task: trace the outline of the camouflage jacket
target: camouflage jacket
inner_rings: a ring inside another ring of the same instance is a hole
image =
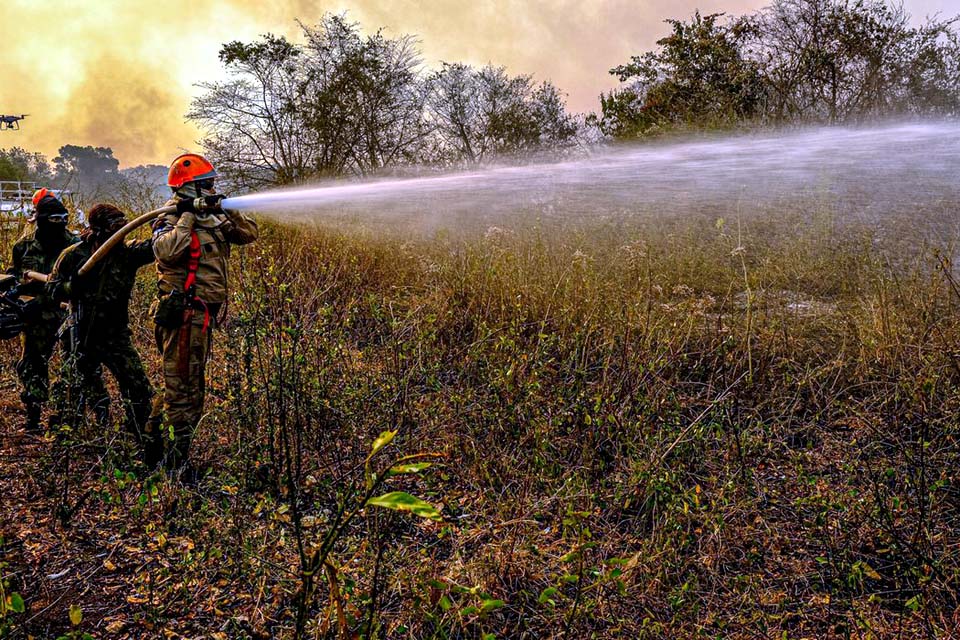
[[[44,247],[36,237],[35,229],[25,233],[14,245],[12,251],[13,262],[8,272],[21,280],[25,271],[34,271],[44,274],[50,274],[53,267],[63,249],[79,242],[79,238],[71,232],[65,229],[62,246],[51,250]],[[47,294],[44,284],[39,282],[30,282],[22,285],[19,290],[22,295],[31,296],[44,307],[51,307],[55,306],[52,300]]]
[[[56,302],[69,301],[77,306],[81,327],[95,327],[98,332],[117,331],[127,331],[129,323],[129,304],[138,269],[154,261],[152,240],[130,242],[117,246],[88,273],[83,277],[83,290],[75,291],[71,280],[95,250],[93,243],[85,240],[65,250],[55,264],[47,286],[48,293]]]
[[[201,245],[201,255],[196,277],[196,294],[204,303],[217,304],[224,302],[227,297],[227,274],[230,245],[244,245],[254,242],[258,236],[258,228],[255,221],[240,213],[228,211],[204,216],[196,216],[191,213],[164,215],[154,225],[154,250],[157,260],[158,282],[158,297],[175,290],[183,291],[187,274],[191,239],[191,231],[196,231]],[[177,203],[174,198],[168,205]]]

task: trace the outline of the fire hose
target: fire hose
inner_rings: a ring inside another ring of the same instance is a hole
[[[133,231],[141,226],[154,220],[160,216],[177,212],[177,206],[169,205],[143,214],[124,225],[99,246],[96,250],[78,270],[78,275],[82,276],[86,274],[114,248],[119,244]],[[201,212],[207,212],[217,209],[222,199],[218,197],[213,200],[216,204],[211,204],[211,200],[204,198],[197,198],[193,204],[194,209]],[[25,271],[24,278],[44,283],[50,279],[48,275],[33,271]]]
[[[167,206],[146,213],[129,222],[108,238],[87,260],[78,271],[78,275],[84,275],[115,247],[123,241],[127,235],[137,228],[153,220],[162,215],[175,212],[176,206]],[[22,274],[25,279],[43,283],[47,283],[50,275],[28,270]]]
[[[88,259],[78,270],[78,275],[82,276],[86,274],[115,247],[124,241],[125,237],[135,229],[163,215],[177,212],[177,207],[172,205],[160,208],[141,215],[126,224],[106,240]],[[220,208],[220,204],[224,200],[223,196],[197,197],[193,202],[193,210],[200,212],[210,212]]]
[[[126,224],[110,236],[87,260],[78,271],[78,275],[85,275],[114,248],[125,240],[126,236],[139,227],[163,215],[177,212],[177,206],[165,206],[141,215]],[[4,290],[3,302],[10,298],[9,304],[15,306],[9,314],[9,319],[0,310],[0,338],[12,337],[18,335],[22,330],[22,309],[12,301],[17,295],[9,296],[5,294],[11,293]],[[207,198],[197,198],[193,203],[193,210],[200,212],[208,212],[220,208],[220,204],[224,200],[222,196],[215,196]],[[23,279],[46,284],[49,280],[49,275],[27,269],[23,274]],[[11,275],[5,287],[0,284],[0,289],[12,287],[13,280]],[[70,307],[64,303],[63,307]]]
[[[127,235],[144,224],[150,222],[163,215],[176,212],[176,206],[166,206],[141,215],[126,224],[112,235],[105,241],[97,249],[78,270],[78,275],[82,276],[87,273],[115,247],[119,244],[123,242]]]

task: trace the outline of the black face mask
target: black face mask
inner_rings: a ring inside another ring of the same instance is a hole
[[[56,248],[66,244],[65,234],[66,222],[65,216],[62,221],[58,221],[47,218],[42,218],[37,220],[37,224],[36,239],[44,246],[50,248]]]

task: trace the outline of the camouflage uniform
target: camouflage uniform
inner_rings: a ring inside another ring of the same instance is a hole
[[[205,389],[205,368],[210,351],[212,330],[219,312],[227,297],[227,271],[231,245],[243,245],[255,241],[259,234],[256,222],[241,214],[227,211],[201,216],[189,212],[163,216],[154,226],[154,251],[157,259],[158,281],[158,298],[152,309],[155,316],[159,300],[174,291],[183,292],[187,278],[192,230],[196,232],[200,243],[201,253],[196,274],[196,298],[203,303],[195,308],[189,321],[178,327],[155,326],[156,343],[163,359],[164,391],[155,408],[151,421],[160,431],[161,425],[172,429],[173,446],[167,458],[168,467],[176,468],[186,464],[192,435],[203,413]],[[175,198],[167,204],[177,203]]]
[[[28,406],[37,407],[48,399],[48,363],[56,342],[57,332],[66,314],[47,294],[43,282],[30,282],[20,286],[20,292],[26,296],[32,296],[33,300],[29,303],[26,327],[22,336],[22,356],[15,367],[22,386],[21,400]],[[22,280],[24,272],[28,270],[48,274],[63,249],[78,242],[78,238],[64,228],[51,241],[41,243],[35,230],[27,233],[16,242],[12,250],[13,264],[9,272]]]
[[[153,390],[146,375],[139,355],[132,344],[132,336],[129,326],[129,302],[139,268],[154,261],[152,241],[131,242],[117,247],[83,277],[83,288],[77,292],[76,273],[97,248],[91,241],[85,240],[63,252],[55,265],[48,284],[48,292],[57,301],[70,301],[76,313],[76,351],[71,358],[65,359],[63,376],[66,380],[73,376],[74,386],[69,394],[73,406],[65,407],[72,416],[80,415],[86,405],[102,411],[110,403],[100,376],[101,366],[105,366],[115,377],[125,406],[127,428],[137,439],[144,451],[145,461],[151,465],[159,461],[154,445],[143,433],[149,415]]]

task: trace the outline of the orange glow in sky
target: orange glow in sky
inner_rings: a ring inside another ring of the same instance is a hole
[[[394,0],[322,1],[168,0],[158,3],[129,0],[5,0],[0,30],[0,113],[30,113],[19,132],[0,131],[0,148],[19,146],[53,157],[61,144],[111,146],[124,167],[144,163],[165,163],[184,150],[197,150],[200,133],[183,118],[198,83],[224,77],[217,56],[221,44],[233,40],[249,41],[266,32],[298,37],[297,19],[313,24],[325,12],[345,12],[368,32],[384,26],[390,35],[412,33],[420,37],[425,65],[433,67],[444,61],[505,65],[511,73],[530,73],[538,79],[550,79],[569,96],[569,107],[576,112],[597,110],[599,93],[616,85],[608,69],[651,47],[667,31],[664,18],[688,18],[692,11],[744,13],[767,3],[756,0]],[[960,0],[908,0],[905,7],[916,15],[960,12]]]

